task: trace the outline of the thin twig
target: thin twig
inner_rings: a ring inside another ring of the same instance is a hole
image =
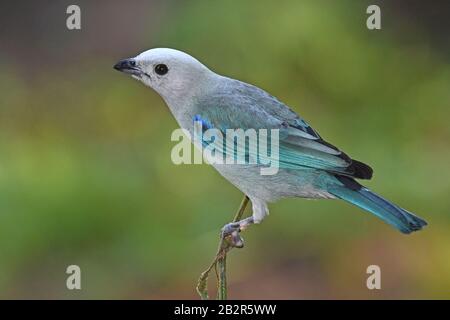
[[[208,292],[207,284],[209,275],[212,269],[215,268],[216,275],[218,284],[217,299],[222,300],[227,300],[227,290],[226,267],[226,256],[228,252],[233,248],[227,240],[221,236],[218,248],[216,255],[214,259],[208,268],[200,275],[196,289],[198,293],[203,300],[209,299]],[[249,200],[248,196],[244,196],[239,208],[232,222],[236,222],[241,220],[244,213]]]
[[[218,266],[219,271],[218,276],[218,284],[217,299],[220,300],[227,300],[227,288],[226,267],[226,255],[225,253],[222,257],[218,259],[218,263],[219,267]]]

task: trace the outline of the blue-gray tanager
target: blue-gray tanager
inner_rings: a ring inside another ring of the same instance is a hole
[[[268,213],[267,203],[288,197],[336,199],[342,199],[371,213],[404,233],[408,233],[419,230],[427,224],[425,221],[376,194],[358,183],[355,179],[370,179],[373,171],[368,165],[353,159],[325,140],[304,120],[284,104],[260,88],[240,81],[216,74],[190,55],[173,49],[155,48],[144,52],[135,57],[119,61],[113,68],[131,75],[156,91],[164,100],[180,126],[189,132],[193,132],[193,120],[203,121],[205,126],[223,131],[227,129],[279,129],[279,171],[272,175],[262,175],[260,170],[261,164],[213,164],[220,174],[242,191],[251,200],[253,213],[251,217],[228,225],[223,229],[228,233],[239,232],[252,223],[260,223]]]

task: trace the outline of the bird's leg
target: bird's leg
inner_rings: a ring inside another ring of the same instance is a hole
[[[226,299],[226,272],[225,274],[226,256],[227,252],[237,244],[241,243],[241,248],[243,244],[242,238],[239,236],[239,232],[243,230],[254,221],[253,220],[244,222],[245,219],[241,220],[246,207],[249,201],[249,197],[245,196],[234,218],[232,223],[226,225],[222,230],[218,250],[214,259],[210,265],[200,276],[196,289],[202,299],[208,299],[207,284],[208,277],[211,270],[219,264],[218,285],[219,288],[218,293],[219,299]],[[235,238],[230,241],[227,241],[228,237]]]

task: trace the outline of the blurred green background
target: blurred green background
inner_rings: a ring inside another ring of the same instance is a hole
[[[189,52],[216,72],[258,85],[284,101],[312,124],[325,139],[375,168],[374,180],[365,184],[430,222],[424,231],[405,236],[366,213],[343,202],[290,199],[270,205],[271,215],[261,224],[245,232],[246,247],[229,255],[229,298],[312,298],[450,298],[450,64],[448,2],[398,1],[120,1],[108,1],[19,1],[0,4],[0,298],[58,298],[71,299],[135,298],[140,299],[197,298],[194,288],[198,277],[215,253],[220,228],[232,219],[243,195],[207,165],[176,166],[170,161],[171,133],[178,126],[159,96],[136,81],[111,69],[114,62],[153,47],[170,47]],[[66,7],[76,2],[82,9],[82,30],[69,32],[66,27]],[[82,267],[82,291],[67,291],[65,269],[73,263]],[[382,31],[369,31],[366,26],[368,4],[379,4],[382,11]],[[382,291],[366,289],[366,268],[375,263],[382,270]]]

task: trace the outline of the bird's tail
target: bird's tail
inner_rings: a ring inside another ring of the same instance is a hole
[[[338,176],[337,179],[344,185],[334,185],[327,190],[335,196],[350,203],[370,212],[387,223],[393,226],[403,233],[407,234],[416,231],[420,230],[427,225],[427,222],[404,209],[403,209],[378,195],[358,183],[354,180],[348,177]]]

